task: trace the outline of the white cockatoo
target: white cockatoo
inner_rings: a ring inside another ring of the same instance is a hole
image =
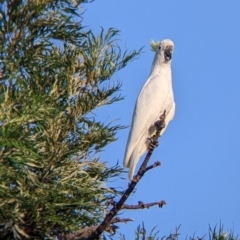
[[[165,127],[160,134],[162,135],[168,124],[174,118],[175,109],[175,105],[172,85],[171,62],[174,47],[174,43],[168,39],[157,42],[151,41],[150,45],[155,54],[151,69],[150,74],[139,95],[136,102],[132,118],[132,122],[126,146],[124,161],[124,166],[129,168],[129,176],[130,180],[133,178],[134,172],[139,159],[148,149],[149,143],[150,143],[149,138],[154,134],[156,129],[154,125],[155,123],[163,113],[165,110]]]

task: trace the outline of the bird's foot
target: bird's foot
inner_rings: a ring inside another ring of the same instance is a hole
[[[148,139],[150,140],[149,146],[149,149],[154,149],[159,146],[159,144],[158,140],[156,140],[154,136]]]
[[[162,121],[163,120],[159,120],[155,122],[154,125],[158,131],[161,131],[164,127],[165,129],[165,121],[164,120]]]
[[[159,120],[154,123],[155,127],[156,127],[157,131],[161,131],[164,127],[165,129],[165,121],[166,115],[166,111],[165,109],[163,113],[159,118]]]
[[[165,109],[163,113],[159,118],[159,120],[154,123],[154,125],[156,129],[156,134],[154,135],[150,138],[149,137],[150,142],[149,145],[149,150],[152,150],[159,146],[158,138],[160,135],[161,130],[164,128],[165,128],[165,123],[166,111]]]

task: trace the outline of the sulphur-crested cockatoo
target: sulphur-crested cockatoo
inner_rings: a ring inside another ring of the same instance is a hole
[[[175,104],[172,86],[171,62],[174,46],[172,41],[168,39],[157,42],[151,41],[150,45],[155,54],[151,69],[150,74],[139,95],[136,102],[132,118],[132,122],[126,146],[124,161],[124,166],[129,168],[129,178],[132,179],[134,174],[135,169],[140,157],[147,151],[149,144],[149,139],[155,132],[154,124],[165,111],[165,128],[161,132],[161,136],[169,122],[173,119],[175,111]]]

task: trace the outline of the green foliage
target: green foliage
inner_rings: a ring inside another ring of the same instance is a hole
[[[209,234],[209,240],[239,240],[239,237],[235,235],[233,231],[232,230],[228,231],[224,231],[224,227],[220,222],[219,227],[217,227],[217,225],[212,229],[213,228],[209,227],[209,231],[208,236]]]
[[[98,224],[106,212],[105,200],[117,192],[113,189],[107,188],[104,183],[111,177],[117,177],[123,170],[117,166],[108,169],[106,164],[99,161],[97,154],[108,144],[116,140],[115,133],[125,126],[100,122],[94,114],[94,110],[102,106],[113,103],[122,99],[117,93],[122,83],[110,81],[114,73],[127,65],[127,63],[139,55],[139,51],[127,52],[122,53],[116,42],[117,29],[110,29],[105,33],[101,30],[99,36],[95,36],[91,31],[83,28],[81,24],[82,16],[79,12],[79,4],[88,1],[72,0],[1,0],[0,5],[1,22],[0,37],[0,186],[0,238],[11,239],[22,239],[26,237],[33,237],[42,239],[50,236],[53,231],[66,233],[83,227]]]
[[[209,240],[239,240],[239,237],[235,235],[233,231],[224,231],[224,226],[220,223],[218,227],[217,225],[212,229],[210,226],[209,229],[208,234],[207,234],[202,237],[197,237],[193,236],[189,237],[185,237],[185,239],[194,240],[204,240],[208,239]],[[159,237],[159,232],[161,231],[156,231],[156,227],[155,227],[150,231],[149,235],[143,225],[141,226],[139,225],[135,233],[135,240],[178,240],[180,236],[180,226],[175,229],[174,233],[171,233],[167,236],[165,236]],[[120,234],[120,238],[118,239],[125,240],[126,240],[125,236],[122,234]]]

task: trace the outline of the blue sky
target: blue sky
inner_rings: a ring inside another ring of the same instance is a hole
[[[147,210],[127,211],[120,217],[134,218],[134,223],[120,224],[120,232],[124,233],[127,239],[133,239],[135,229],[143,220],[148,231],[156,225],[162,236],[168,234],[181,224],[181,239],[194,234],[201,237],[207,232],[209,224],[213,226],[221,221],[226,231],[234,228],[236,232],[240,234],[240,87],[240,13],[240,1],[236,0],[228,1],[223,0],[213,1],[191,1],[156,0],[146,1],[107,0],[97,1],[82,6],[87,10],[84,16],[84,25],[91,27],[96,34],[100,31],[100,27],[106,28],[113,27],[121,30],[119,46],[132,50],[144,46],[144,53],[136,60],[129,64],[126,68],[115,74],[113,80],[121,80],[123,84],[121,93],[126,99],[111,106],[103,108],[98,111],[98,116],[107,122],[113,119],[119,119],[117,123],[130,125],[133,108],[138,94],[149,74],[154,54],[150,50],[149,43],[151,39],[158,40],[169,38],[175,42],[175,49],[172,62],[173,83],[176,105],[176,114],[160,141],[160,145],[155,151],[151,159],[151,164],[156,160],[161,160],[162,166],[147,173],[137,187],[137,191],[128,200],[127,204],[136,204],[140,200],[147,203],[164,199],[168,203],[163,209],[153,208]],[[118,132],[118,141],[109,145],[101,155],[102,161],[107,161],[112,166],[118,161],[122,164],[123,157],[129,129]],[[128,183],[127,178],[116,182],[121,188],[126,188]]]

